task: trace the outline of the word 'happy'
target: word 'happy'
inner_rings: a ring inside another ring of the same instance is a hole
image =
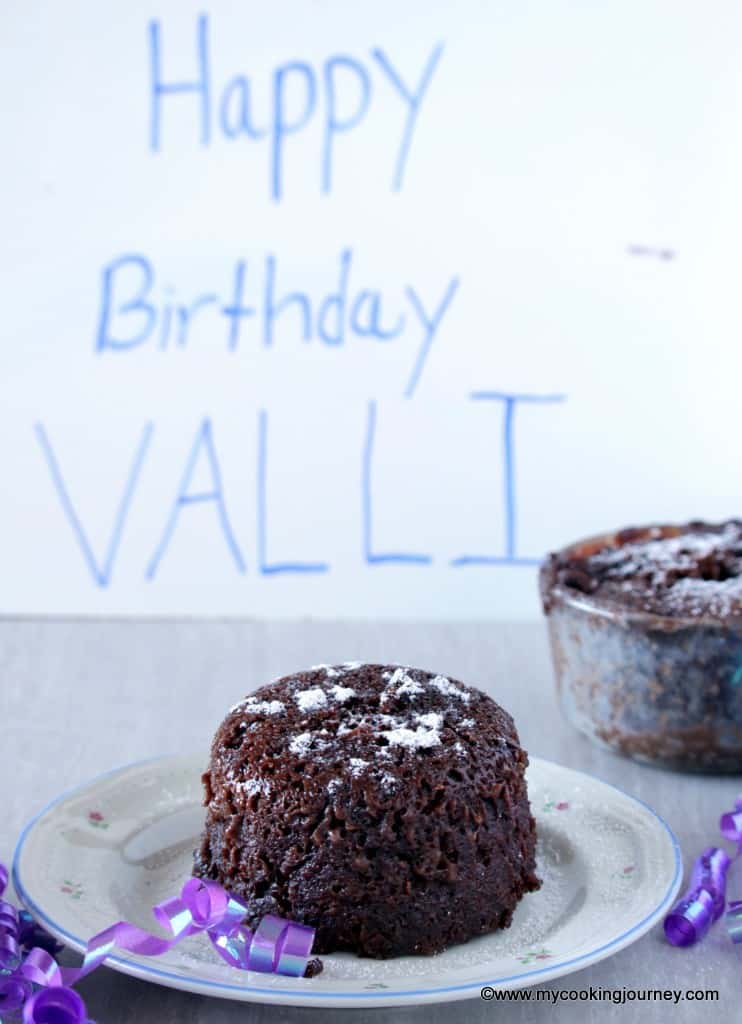
[[[172,143],[164,128],[166,104],[188,96],[194,104],[196,134],[202,146],[209,146],[216,135],[231,143],[238,140],[267,144],[269,157],[269,186],[272,199],[282,199],[284,163],[288,141],[317,126],[321,133],[319,180],[322,193],[332,191],[334,153],[340,137],[358,129],[373,106],[376,87],[390,89],[402,106],[402,126],[396,132],[392,146],[390,169],[391,190],[400,191],[420,109],[442,53],[442,44],[435,45],[422,69],[403,74],[384,50],[375,47],[365,62],[347,54],[331,55],[317,68],[307,61],[293,60],[276,66],[271,75],[268,103],[258,110],[252,78],[240,72],[227,80],[220,89],[214,83],[208,15],[199,16],[196,31],[196,63],[191,77],[177,78],[166,73],[162,26],[157,18],[149,23],[150,91],[150,148],[156,153]]]

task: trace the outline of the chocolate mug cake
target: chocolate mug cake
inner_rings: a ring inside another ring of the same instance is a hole
[[[549,557],[541,568],[540,582],[562,707],[570,721],[590,737],[629,757],[667,767],[708,772],[736,772],[742,770],[742,521],[732,520],[717,525],[700,522],[626,529],[576,543]]]
[[[525,773],[528,760],[510,716],[485,694],[447,677],[404,667],[348,663],[300,672],[266,685],[232,708],[216,733],[204,782],[207,813],[202,843],[196,854],[194,874],[216,880],[248,903],[248,926],[268,912],[316,927],[315,952],[349,951],[375,958],[434,952],[508,925],[520,897],[540,887],[535,871],[535,827],[528,802]]]

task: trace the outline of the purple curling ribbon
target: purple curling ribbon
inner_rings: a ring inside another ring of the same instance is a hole
[[[676,946],[690,946],[704,937],[713,923],[726,912],[725,921],[730,936],[735,943],[742,942],[742,901],[733,901],[726,905],[726,891],[727,875],[731,860],[725,851],[717,847],[708,847],[694,863],[688,890],[675,905],[665,919],[664,924],[665,935],[670,943]],[[733,811],[722,814],[718,827],[723,837],[737,845],[735,860],[742,852],[742,797],[738,797]]]
[[[737,844],[737,857],[742,851],[742,797],[738,797],[735,803],[735,810],[722,815],[720,821],[720,829],[725,838]],[[726,912],[725,921],[729,935],[735,944],[742,942],[742,901],[731,901]]]
[[[702,939],[712,925],[723,913],[726,901],[726,877],[730,862],[729,856],[720,848],[711,847],[706,849],[694,863],[689,887],[685,895],[675,905],[665,919],[664,928],[667,939],[675,946],[689,946]]]
[[[738,797],[735,803],[735,810],[731,812],[726,813],[721,816],[719,825],[722,835],[727,839],[737,844],[739,855],[740,849],[740,843],[742,840],[742,797]]]
[[[730,901],[725,918],[727,929],[732,940],[736,944],[742,942],[742,901]]]
[[[238,969],[277,973],[297,977],[304,976],[315,935],[313,928],[270,915],[263,918],[254,933],[242,924],[247,910],[246,905],[214,882],[191,879],[183,886],[180,896],[153,907],[153,915],[168,937],[158,937],[125,921],[115,923],[93,937],[88,944],[80,968],[61,967],[54,957],[57,947],[53,939],[41,931],[30,916],[0,899],[0,1014],[22,1011],[24,1024],[88,1024],[84,1002],[71,986],[100,966],[115,948],[145,956],[159,956],[189,936],[206,932],[214,948],[229,965]],[[0,862],[0,898],[7,887],[7,870]]]
[[[42,1021],[51,1021],[55,1024],[84,1024],[88,1021],[86,1008],[84,1002],[77,992],[70,988],[57,987],[41,989],[24,1004],[22,1021],[26,1024],[38,1024]]]

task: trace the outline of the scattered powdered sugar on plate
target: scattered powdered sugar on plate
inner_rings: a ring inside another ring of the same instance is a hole
[[[428,988],[432,990],[494,979],[509,979],[511,984],[541,968],[569,974],[577,957],[583,962],[608,952],[619,937],[641,933],[669,895],[678,873],[672,839],[649,809],[596,780],[533,758],[528,770],[529,795],[538,826],[537,871],[543,883],[541,890],[523,897],[510,928],[453,947],[434,957],[403,957],[381,962],[344,954],[323,955],[324,972],[310,982],[296,982],[297,1003],[304,989],[318,995],[340,990],[358,1005],[369,1006],[371,990]],[[203,820],[201,773],[204,757],[200,753],[129,768],[96,784],[98,788],[52,808],[50,822],[58,841],[48,844],[48,830],[30,836],[32,860],[25,865],[31,879],[64,878],[75,868],[87,882],[86,900],[59,902],[59,919],[72,934],[93,934],[106,921],[124,919],[147,922],[151,905],[169,898],[192,872],[192,854]],[[186,984],[196,979],[216,985],[234,986],[243,983],[254,992],[286,987],[287,979],[269,975],[242,975],[218,959],[204,934],[162,955],[161,965]],[[147,828],[152,854],[145,862],[129,860],[124,842],[80,847],[68,827],[70,812],[91,806],[116,809],[116,818],[132,837]],[[146,972],[153,966],[151,961],[132,953],[125,958]],[[143,788],[151,787],[152,803],[142,803]],[[336,777],[328,785],[328,791],[344,784]]]
[[[517,906],[511,927],[453,947],[433,957],[405,957],[375,962],[345,954],[323,956],[323,977],[395,984],[393,980],[411,977],[439,978],[442,972],[455,971],[496,962],[501,971],[508,962],[511,967],[503,973],[527,972],[544,961],[543,966],[583,950],[573,945],[584,941],[578,921],[585,913],[594,923],[598,915],[605,921],[604,898],[616,916],[609,930],[618,932],[642,913],[642,903],[633,911],[641,870],[625,871],[641,859],[637,850],[638,833],[616,819],[614,807],[607,810],[581,805],[575,790],[559,789],[570,809],[556,817],[551,813],[539,814],[537,808],[547,803],[548,792],[543,785],[528,785],[537,820],[538,834],[536,857],[538,875],[542,882],[541,890],[526,895]],[[593,838],[596,832],[599,838],[597,850]]]

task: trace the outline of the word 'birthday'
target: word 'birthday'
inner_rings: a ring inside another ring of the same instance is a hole
[[[403,335],[414,337],[417,355],[405,394],[411,395],[460,283],[455,274],[432,295],[406,283],[391,297],[355,282],[352,249],[342,250],[326,289],[315,295],[282,285],[278,258],[271,254],[258,261],[236,260],[222,292],[202,292],[185,300],[176,299],[169,281],[161,282],[150,258],[141,253],[123,254],[102,269],[99,314],[95,346],[97,352],[125,352],[147,344],[162,350],[187,348],[194,323],[208,317],[210,333],[222,338],[225,350],[233,352],[251,342],[270,348],[286,332],[306,343],[316,341],[331,347],[343,346],[351,338],[389,342]]]
[[[214,79],[208,15],[199,16],[196,27],[196,60],[189,74],[176,73],[167,66],[162,23],[156,19],[149,24],[150,104],[150,147],[155,153],[172,144],[173,134],[166,133],[166,112],[174,102],[183,103],[187,97],[194,115],[195,135],[203,146],[209,146],[216,135],[227,141],[240,140],[267,145],[269,160],[270,195],[275,201],[282,198],[285,160],[288,142],[317,127],[321,135],[319,178],[321,192],[328,194],[332,188],[335,151],[340,137],[358,129],[373,107],[376,89],[385,89],[400,102],[402,123],[389,134],[390,159],[389,180],[393,192],[402,188],[406,165],[421,108],[442,52],[442,44],[434,46],[422,68],[402,70],[382,48],[373,48],[364,61],[348,54],[333,54],[316,67],[310,62],[292,59],[273,68],[267,89],[242,72],[219,84]],[[260,103],[255,94],[267,90],[269,98]]]

